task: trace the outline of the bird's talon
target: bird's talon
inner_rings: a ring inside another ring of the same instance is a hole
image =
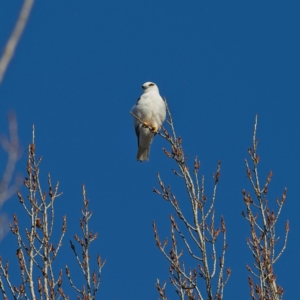
[[[158,128],[155,126],[153,126],[152,129],[153,132],[156,133],[158,132]]]

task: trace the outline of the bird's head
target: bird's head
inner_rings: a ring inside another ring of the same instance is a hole
[[[147,82],[142,85],[142,90],[143,88],[144,93],[152,91],[158,91],[158,88],[156,84],[152,82]]]

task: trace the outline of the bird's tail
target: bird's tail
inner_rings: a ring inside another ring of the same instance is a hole
[[[149,160],[149,156],[150,150],[149,148],[144,148],[139,146],[137,156],[137,160],[140,161],[146,161],[144,160],[148,161]]]

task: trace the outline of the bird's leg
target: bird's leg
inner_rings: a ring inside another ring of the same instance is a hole
[[[149,128],[149,130],[155,132],[153,133],[157,133],[158,131],[158,127],[156,126],[151,125],[151,124],[146,121],[143,121],[142,123],[144,128]]]

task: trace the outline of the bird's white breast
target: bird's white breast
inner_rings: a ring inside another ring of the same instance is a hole
[[[152,92],[144,93],[140,98],[137,104],[133,109],[133,113],[135,113],[142,121],[150,123],[152,126],[156,126],[160,128],[162,124],[166,117],[166,111],[165,104],[158,92],[154,91]]]

